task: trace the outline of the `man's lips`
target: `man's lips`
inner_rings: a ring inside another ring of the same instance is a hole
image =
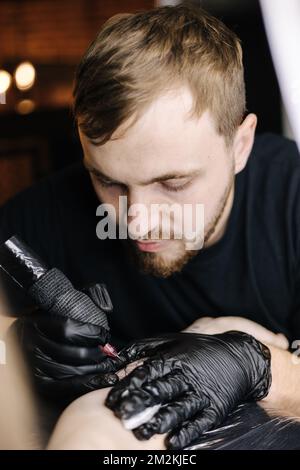
[[[166,244],[169,240],[164,240],[160,241],[135,241],[137,248],[142,251],[152,252],[156,252],[160,251],[164,248]]]

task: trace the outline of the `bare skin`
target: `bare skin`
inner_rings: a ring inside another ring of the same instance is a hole
[[[147,441],[141,441],[137,440],[131,431],[125,429],[122,422],[103,404],[110,388],[100,390],[97,390],[87,394],[74,401],[63,413],[59,420],[48,444],[48,450],[157,450],[162,450],[166,448],[164,444],[164,435],[156,435]],[[136,362],[126,368],[126,374],[140,364]],[[125,374],[124,370],[117,373],[121,379]]]
[[[0,291],[0,381],[1,385],[0,390],[0,450],[9,450],[38,449],[41,445],[38,429],[38,423],[33,396],[29,387],[27,373],[23,358],[11,338],[7,338],[7,330],[12,322],[11,318],[5,316],[6,308]]]
[[[207,334],[217,334],[232,330],[242,331],[254,336],[257,340],[284,350],[288,349],[289,344],[287,339],[282,333],[276,334],[255,322],[239,316],[221,316],[216,318],[208,317],[203,317],[198,319],[194,323],[184,330],[186,332],[191,332]]]

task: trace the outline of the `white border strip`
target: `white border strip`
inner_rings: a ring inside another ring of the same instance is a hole
[[[300,150],[300,0],[260,0],[261,7],[267,35],[280,87],[283,100],[289,119],[299,150]]]

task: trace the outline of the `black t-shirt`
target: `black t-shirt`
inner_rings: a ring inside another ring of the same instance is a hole
[[[1,242],[16,233],[37,252],[50,266],[60,268],[78,288],[98,281],[106,284],[114,306],[114,311],[109,316],[113,343],[120,346],[131,340],[161,333],[180,331],[202,316],[213,316],[232,315],[245,317],[257,322],[275,332],[282,332],[291,339],[300,339],[300,294],[299,289],[300,231],[300,159],[295,142],[272,134],[257,135],[247,166],[236,176],[235,197],[225,233],[217,243],[199,252],[181,271],[165,279],[143,274],[132,264],[121,240],[99,240],[96,236],[96,225],[99,221],[95,211],[99,203],[93,190],[88,173],[81,163],[73,165],[59,173],[55,174],[18,195],[1,209],[0,218]]]

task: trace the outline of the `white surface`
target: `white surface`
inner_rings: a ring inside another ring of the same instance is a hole
[[[285,107],[292,130],[300,150],[300,0],[260,0],[265,26],[276,71]]]

